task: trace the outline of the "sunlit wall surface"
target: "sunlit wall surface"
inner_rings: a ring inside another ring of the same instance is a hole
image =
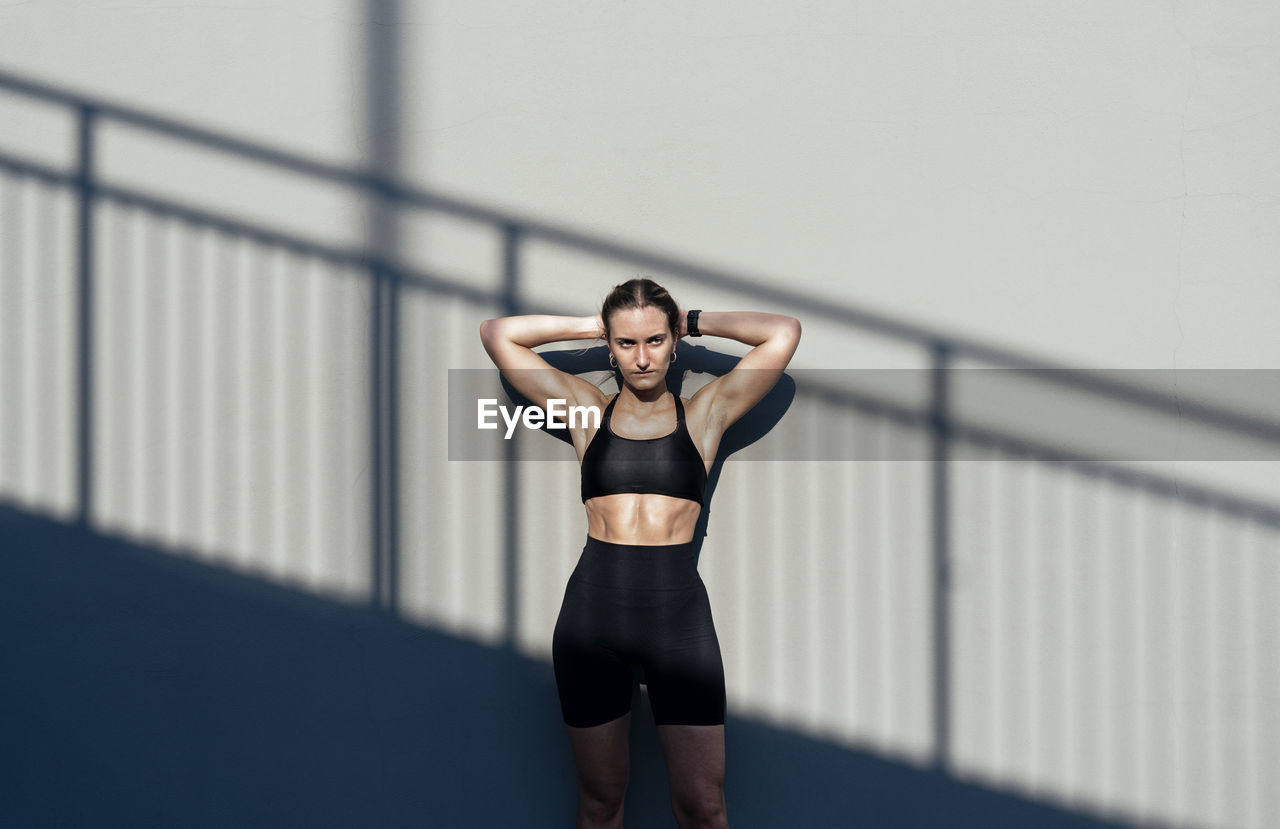
[[[0,417],[4,417],[0,435],[0,480],[7,497],[64,517],[74,516],[76,496],[75,419],[75,297],[76,285],[74,250],[67,241],[75,236],[75,201],[64,189],[46,186],[32,179],[5,174],[0,176],[0,254],[4,276],[0,304]]]
[[[102,527],[265,576],[302,585],[321,594],[357,598],[368,594],[369,570],[359,552],[367,547],[368,499],[358,485],[367,453],[366,344],[359,339],[361,309],[367,306],[368,283],[358,272],[292,251],[126,207],[110,207],[99,212],[98,312],[94,353],[99,393],[95,397],[95,520]]]
[[[997,454],[993,463],[960,463],[956,468],[955,712],[957,764],[976,775],[1040,795],[1092,804],[1117,817],[1206,826],[1263,826],[1275,819],[1276,799],[1268,780],[1279,759],[1280,721],[1271,703],[1280,685],[1276,662],[1268,657],[1280,642],[1280,615],[1274,602],[1280,575],[1280,534],[1274,521],[1261,522],[1137,487],[1050,467],[1007,461]]]
[[[732,704],[738,711],[925,767],[943,761],[956,775],[1116,818],[1194,826],[1265,826],[1278,805],[1266,782],[1280,743],[1274,651],[1280,639],[1278,534],[1274,514],[1220,509],[1159,486],[993,450],[976,450],[983,459],[950,461],[948,612],[937,627],[935,464],[922,460],[728,461],[719,475],[701,565],[720,624]],[[546,657],[561,590],[584,537],[573,461],[450,462],[445,441],[447,369],[475,358],[475,324],[497,310],[426,287],[407,288],[402,301],[396,445],[403,473],[379,503],[397,505],[393,562],[371,555],[369,310],[372,279],[358,268],[154,210],[108,202],[95,209],[91,523],[101,530],[344,601],[373,602],[427,625]],[[4,498],[26,508],[76,521],[76,285],[67,240],[75,235],[73,194],[12,173],[3,182],[5,242]],[[858,443],[886,454],[926,439],[927,430],[806,397],[802,386],[787,415],[839,459]],[[945,647],[947,680],[941,684],[934,657]]]
[[[838,312],[855,283],[825,281],[832,261],[848,262],[838,209],[813,215],[814,238],[787,233],[761,262],[784,263],[790,243],[816,251],[799,272],[768,287],[828,299],[833,316],[714,284],[696,270],[540,235],[519,217],[379,199],[363,181],[303,170],[104,119],[94,128],[93,187],[84,187],[78,110],[46,101],[35,133],[53,140],[5,154],[0,190],[0,494],[9,503],[344,602],[371,604],[423,625],[545,658],[563,587],[585,535],[573,461],[449,461],[445,443],[447,370],[485,366],[476,331],[481,319],[515,311],[589,313],[604,287],[642,270],[708,307],[763,306],[804,319],[807,339],[797,365],[843,365],[897,347],[893,364],[930,366],[925,342],[871,336]],[[956,439],[944,474],[930,460],[728,461],[719,478],[699,563],[717,615],[733,709],[775,724],[1091,814],[1180,827],[1268,827],[1280,821],[1280,796],[1270,784],[1280,763],[1280,540],[1273,495],[1205,498],[1151,468],[1119,475]],[[1119,232],[1060,270],[1098,275],[1135,265],[1136,250],[1158,249],[1160,269],[1186,269],[1190,293],[1213,280],[1212,251],[1243,249],[1231,266],[1247,284],[1269,258],[1268,192],[1254,210],[1232,196],[1238,176],[1205,160],[1243,154],[1231,113],[1248,113],[1248,100],[1213,110],[1209,93],[1252,61],[1275,76],[1262,49],[1191,52],[1203,72],[1171,94],[1138,83],[1136,99],[1156,102],[1151,129],[1191,153],[1174,192],[1131,182],[1104,193],[1115,169],[1104,166],[1082,184],[1037,178],[1034,164],[1007,173],[1041,183],[1031,213],[1007,184],[974,191],[989,164],[1002,170],[1012,150],[992,151],[948,185],[947,199],[975,236],[982,215],[1025,219],[1007,234],[1018,267],[1034,264],[1026,238],[1074,244],[1091,206],[1156,204],[1141,245]],[[967,108],[875,98],[883,123],[864,135],[863,150],[884,149],[893,163],[866,179],[882,208],[850,207],[867,220],[908,223],[925,184],[907,175],[931,143],[891,153],[912,111],[974,114],[975,133],[1036,139],[1078,122],[1082,140],[1124,102],[1088,107],[1072,97],[1067,118],[1034,95],[1036,71],[1009,76],[1020,97],[1001,99],[1001,72],[977,58],[985,41],[961,38],[956,61],[968,83]],[[837,447],[929,444],[928,397],[914,401],[915,423],[807,397],[802,387],[786,416]],[[531,203],[540,195],[565,206],[598,184],[536,188],[479,163],[486,145],[439,138],[452,187]],[[695,250],[703,232],[725,245],[751,223],[683,230],[664,197],[634,183],[649,234]],[[885,303],[938,315],[934,294],[884,278],[875,284]],[[1171,55],[1207,12],[1193,12],[1152,29],[1156,55]],[[877,238],[857,272],[884,272],[913,240],[890,234]],[[882,12],[849,31],[888,50],[896,24]],[[762,153],[781,170],[795,149],[782,125]],[[1031,295],[1018,282],[1000,302],[1051,307],[1067,294]],[[466,52],[444,52],[437,80],[465,71]],[[369,244],[370,225],[397,239],[388,261]],[[1009,39],[1000,54],[1035,54],[1044,40]],[[751,182],[731,177],[733,206],[752,203]],[[981,247],[955,235],[932,256]],[[926,283],[923,260],[907,259],[904,279]],[[84,275],[93,289],[87,329],[80,318]],[[761,206],[759,223],[780,222],[785,206]],[[453,111],[477,92],[458,81]],[[749,234],[748,249],[768,244],[763,232]],[[774,62],[804,50],[801,37]],[[958,210],[975,199],[988,213]],[[1126,343],[1121,316],[1112,342]],[[1145,31],[1127,14],[1125,32]],[[1054,194],[1072,197],[1055,213]]]

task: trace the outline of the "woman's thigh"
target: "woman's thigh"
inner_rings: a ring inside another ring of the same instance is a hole
[[[667,764],[669,785],[674,800],[704,800],[718,798],[723,788],[725,772],[724,725],[699,726],[695,725],[659,725],[657,730]]]
[[[604,800],[622,796],[626,788],[629,772],[629,732],[631,715],[627,713],[616,719],[601,725],[581,728],[567,727],[576,765],[580,788],[593,797]]]

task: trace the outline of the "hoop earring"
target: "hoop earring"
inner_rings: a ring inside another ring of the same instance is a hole
[[[617,368],[617,363],[614,356],[612,352],[610,352],[609,357],[609,362],[612,368]]]
[[[676,352],[673,350],[672,356],[670,362],[672,363],[676,362],[677,356]]]

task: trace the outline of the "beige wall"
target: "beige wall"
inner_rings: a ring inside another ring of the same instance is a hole
[[[404,2],[397,33],[403,56],[400,163],[408,178],[485,202],[678,252],[840,299],[1081,365],[1132,367],[1272,366],[1280,344],[1266,314],[1277,304],[1277,164],[1278,11],[1267,3],[1078,3],[1031,7],[1017,3],[636,3],[545,0],[536,4]],[[10,69],[328,159],[359,163],[367,153],[367,9],[356,2],[202,3],[93,3],[48,0],[0,7],[0,53]],[[797,359],[801,365],[849,365],[808,340]],[[560,299],[566,294],[549,273],[537,291]]]
[[[340,164],[364,166],[375,137],[391,138],[390,164],[410,183],[720,267],[755,280],[1070,365],[1127,368],[1275,368],[1279,298],[1280,12],[1270,4],[766,3],[406,3],[394,28],[404,73],[391,136],[370,127],[366,48],[377,28],[360,3],[47,3],[0,5],[0,69]],[[1280,737],[1275,709],[1277,616],[1277,528],[1067,471],[993,456],[984,463],[954,465],[952,709],[956,774],[1087,812],[1185,826],[1269,826],[1280,805],[1265,783]],[[367,598],[367,284],[359,271],[325,266],[263,246],[234,246],[114,208],[101,209],[97,522],[106,529],[348,601]],[[727,464],[701,562],[721,627],[736,710],[915,765],[931,757],[930,508],[927,464]],[[474,327],[498,308],[408,291],[403,316],[401,608],[415,620],[492,643],[504,631],[501,465],[450,463],[443,436],[445,370],[486,365]],[[21,390],[0,412],[0,494],[33,509],[74,510],[72,255],[74,211],[69,194],[11,178],[2,182],[4,388]],[[216,155],[109,128],[99,161],[110,178],[337,244],[362,245],[368,220],[360,197]],[[545,657],[560,591],[584,532],[572,463],[520,464],[517,645]],[[521,257],[526,299],[583,314],[633,268],[534,242]],[[414,215],[400,237],[407,262],[495,287],[501,250],[490,228]],[[921,353],[809,320],[795,368],[921,366]],[[67,165],[72,157],[70,120],[0,95],[0,148]],[[788,416],[812,422],[812,432],[893,439],[894,425],[800,398]],[[1185,464],[1178,471],[1277,500],[1274,464]],[[723,309],[744,302],[680,274],[659,274],[686,305]]]

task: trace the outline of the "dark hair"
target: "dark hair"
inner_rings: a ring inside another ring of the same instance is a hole
[[[679,332],[679,307],[668,291],[649,278],[635,278],[615,286],[604,301],[601,312],[601,317],[605,327],[607,338],[609,331],[609,318],[614,312],[633,308],[656,307],[666,315],[669,327],[674,337]]]

